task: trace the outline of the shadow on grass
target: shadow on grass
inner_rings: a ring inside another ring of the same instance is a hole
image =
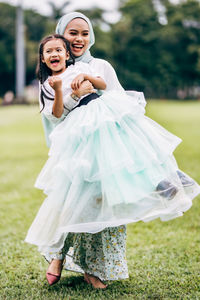
[[[122,296],[126,294],[127,292],[127,288],[130,289],[132,285],[130,281],[129,280],[115,281],[111,281],[107,282],[109,286],[105,289],[94,289],[91,284],[87,284],[84,280],[83,276],[72,276],[68,277],[63,277],[57,285],[53,286],[48,286],[48,292],[53,294],[56,293],[58,298],[62,296],[64,291],[69,295],[72,297],[70,299],[116,299],[116,297]],[[77,298],[73,298],[74,295],[75,297],[75,294]]]
[[[68,277],[63,277],[65,278],[61,279],[60,285],[61,287],[76,288],[78,287],[85,288],[83,287],[87,288],[89,286],[84,280],[83,276],[72,276]]]

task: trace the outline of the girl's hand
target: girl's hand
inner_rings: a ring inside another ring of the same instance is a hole
[[[71,86],[72,90],[76,90],[80,88],[81,84],[85,79],[84,73],[83,75],[82,73],[80,74],[74,78],[74,79],[71,84]]]
[[[77,95],[79,98],[85,95],[90,93],[94,93],[95,91],[93,85],[89,82],[91,81],[86,80],[85,82],[84,80],[78,89],[74,89],[72,90],[73,94]]]
[[[56,91],[56,90],[60,90],[62,87],[62,82],[61,78],[60,78],[57,76],[51,76],[48,80],[49,83],[52,88]]]

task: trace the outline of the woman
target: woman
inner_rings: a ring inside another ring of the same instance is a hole
[[[110,280],[116,280],[128,278],[128,273],[125,250],[126,248],[126,226],[124,226],[108,228],[99,233],[95,234],[85,233],[69,234],[65,242],[65,247],[63,248],[61,253],[45,253],[44,255],[50,263],[47,273],[55,275],[55,279],[60,277],[62,268],[73,271],[84,273],[85,282],[92,284],[94,288],[99,288],[103,289],[107,286],[101,281]],[[82,14],[77,12],[73,12],[63,16],[58,23],[56,29],[56,33],[63,35],[70,43],[71,51],[75,58],[75,61],[81,61],[89,64],[105,81],[107,86],[106,90],[123,90],[123,89],[119,82],[113,67],[105,60],[92,57],[89,50],[95,41],[93,29],[90,20]],[[48,136],[54,126],[47,120],[43,119],[47,140],[48,142]],[[144,98],[142,93],[138,93],[138,99],[142,102]],[[63,267],[63,260],[65,260]]]
[[[60,278],[63,262],[70,246],[74,246],[71,254],[73,260],[78,266],[80,272],[84,272],[85,280],[96,288],[105,288],[106,286],[101,280],[113,280],[127,277],[127,268],[124,255],[125,249],[125,227],[111,228],[101,231],[108,226],[117,226],[141,220],[147,221],[160,217],[161,220],[168,220],[178,216],[191,207],[191,201],[200,191],[200,187],[190,178],[179,170],[172,153],[181,140],[143,115],[144,111],[138,104],[136,98],[134,102],[121,91],[116,92],[116,88],[112,87],[112,91],[104,94],[98,99],[88,105],[84,96],[82,108],[77,108],[60,124],[55,129],[51,135],[52,145],[50,149],[49,158],[36,181],[36,187],[43,189],[47,196],[32,225],[27,236],[27,241],[37,245],[39,250],[51,262],[47,272],[47,279],[50,285],[56,283]],[[40,52],[40,70],[46,65],[51,75],[67,76],[63,84],[63,93],[61,89],[61,78],[48,77],[49,84],[55,91],[53,98],[53,108],[50,112],[59,118],[63,111],[64,99],[73,98],[74,91],[70,88],[71,79],[75,89],[84,79],[89,80],[96,88],[105,89],[106,83],[101,77],[105,76],[103,72],[94,68],[90,69],[87,64],[80,62],[68,67],[68,63],[70,56],[70,50],[67,40],[63,43],[63,35],[55,36],[46,37],[41,45]],[[64,34],[69,36],[71,48],[78,58],[84,55],[89,45],[90,30],[87,22],[79,17],[71,20],[67,25]],[[51,88],[39,77],[44,91],[50,101]],[[77,270],[73,264],[70,270]],[[77,77],[73,78],[77,68]],[[69,92],[64,93],[68,86]]]

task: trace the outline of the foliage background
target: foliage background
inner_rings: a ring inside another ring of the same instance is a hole
[[[147,97],[166,98],[178,98],[199,97],[200,57],[200,4],[198,0],[191,0],[181,1],[176,5],[172,4],[169,0],[162,0],[156,1],[161,4],[164,10],[164,17],[160,15],[159,7],[155,5],[156,0],[119,0],[119,10],[121,13],[121,19],[115,24],[108,24],[104,17],[104,11],[98,8],[94,8],[83,12],[92,20],[94,27],[96,38],[96,43],[92,48],[92,53],[95,57],[104,58],[112,63],[124,88],[144,91]],[[0,89],[0,97],[8,90],[14,90],[15,84],[15,19],[16,7],[0,2],[0,78],[1,82]],[[64,6],[56,7],[51,1],[52,11],[52,15],[48,17],[39,14],[32,10],[25,10],[26,63],[27,64],[26,77],[26,84],[29,84],[35,77],[35,69],[37,58],[38,42],[46,35],[54,32],[57,21],[64,11]],[[105,23],[110,30],[104,31]]]

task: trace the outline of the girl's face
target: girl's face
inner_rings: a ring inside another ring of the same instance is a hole
[[[66,60],[70,59],[69,58],[69,55],[63,42],[61,39],[53,39],[45,43],[43,50],[43,55],[42,62],[46,64],[48,68],[52,70],[52,75],[57,75],[63,72],[66,68]]]
[[[69,22],[69,23],[66,28],[64,33],[64,37],[69,41],[72,53],[75,57],[78,57],[84,54],[88,47],[90,38],[89,33],[89,27],[86,21],[80,18],[76,18]]]

